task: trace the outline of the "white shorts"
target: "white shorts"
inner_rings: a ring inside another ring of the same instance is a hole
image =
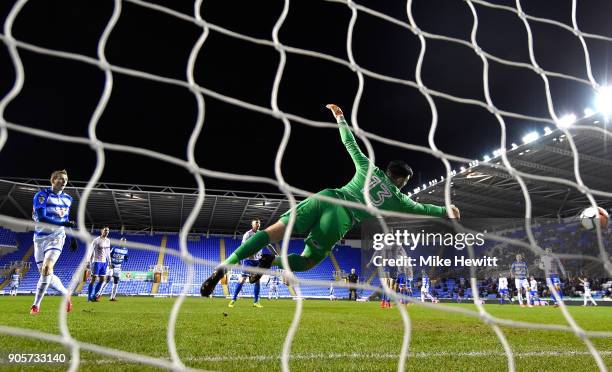
[[[65,235],[50,238],[42,239],[34,239],[34,254],[35,262],[39,268],[46,259],[50,259],[54,264],[60,256],[64,245],[65,239]]]
[[[515,278],[515,285],[517,289],[524,288],[527,290],[529,289],[529,284],[527,279],[526,278],[522,279]]]
[[[585,290],[584,292],[584,296],[587,297],[591,297],[592,295],[592,294],[591,290]]]
[[[429,293],[429,287],[421,287],[421,292],[428,293]]]
[[[119,278],[121,273],[121,267],[115,267],[112,269],[110,269],[110,274],[107,274],[113,277],[115,277]]]

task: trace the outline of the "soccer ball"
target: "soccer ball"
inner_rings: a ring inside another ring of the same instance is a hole
[[[600,227],[603,229],[607,229],[609,218],[607,211],[600,207],[596,208],[590,207],[583,210],[580,215],[580,220],[581,224],[585,230],[592,230],[596,228],[597,218],[599,218]]]

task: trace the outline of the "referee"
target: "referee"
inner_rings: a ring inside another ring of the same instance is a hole
[[[359,278],[356,274],[354,268],[352,268],[350,273],[347,278],[349,283],[354,284],[358,283]],[[356,289],[353,285],[349,285],[349,300],[355,300],[356,302],[357,296]]]

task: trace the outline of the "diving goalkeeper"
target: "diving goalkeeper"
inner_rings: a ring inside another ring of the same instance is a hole
[[[321,262],[329,253],[335,244],[354,226],[372,215],[366,210],[347,207],[311,197],[297,204],[293,232],[306,235],[304,251],[299,255],[290,253],[287,257],[292,272],[307,271]],[[459,218],[459,211],[454,205],[449,214],[445,207],[414,202],[399,190],[407,184],[412,174],[412,170],[405,162],[396,160],[389,163],[385,172],[374,166],[369,191],[372,204],[379,209],[428,216]],[[355,165],[355,174],[349,183],[338,189],[325,189],[316,194],[332,198],[365,204],[363,192],[370,160],[362,153],[344,117],[341,109],[336,105],[330,104],[325,107],[331,110],[339,125],[340,136]],[[234,265],[257,252],[269,244],[282,240],[291,213],[290,209],[280,217],[279,221],[262,231],[258,232],[236,249],[201,285],[201,296],[209,297],[217,284],[225,274],[227,265]],[[267,269],[274,265],[282,268],[281,257],[270,254],[264,254],[259,261],[258,267]],[[250,281],[254,282],[261,278],[261,274],[251,275]]]

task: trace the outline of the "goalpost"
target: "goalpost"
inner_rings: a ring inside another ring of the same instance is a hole
[[[278,35],[291,9],[291,1],[285,0],[269,39],[258,39],[209,22],[202,15],[203,1],[195,0],[192,14],[181,13],[166,7],[140,0],[113,0],[113,10],[99,39],[96,57],[53,49],[14,38],[13,30],[28,0],[16,0],[4,22],[4,28],[0,37],[9,53],[15,75],[13,86],[0,100],[0,152],[14,132],[56,141],[89,145],[96,155],[96,168],[80,198],[76,236],[89,243],[94,237],[85,229],[87,200],[105,168],[105,152],[114,151],[149,157],[182,168],[192,173],[198,186],[198,198],[180,232],[180,251],[166,249],[166,253],[182,258],[187,265],[187,282],[171,284],[171,296],[176,298],[167,325],[167,340],[170,359],[145,355],[84,342],[72,336],[63,304],[59,310],[59,335],[28,329],[0,325],[0,333],[60,343],[71,349],[71,372],[79,369],[81,351],[85,350],[166,369],[183,370],[188,367],[177,351],[175,333],[177,318],[185,297],[199,294],[199,283],[194,283],[195,264],[215,267],[218,263],[194,257],[187,249],[188,234],[202,208],[206,193],[203,176],[245,182],[259,182],[276,187],[286,195],[293,210],[296,205],[294,195],[309,196],[313,194],[288,184],[283,178],[280,161],[285,153],[292,126],[303,125],[312,128],[336,128],[336,124],[320,122],[284,111],[279,105],[280,87],[289,54],[345,67],[353,73],[358,83],[350,118],[351,129],[364,143],[370,158],[374,157],[373,142],[426,153],[444,163],[445,205],[449,207],[453,199],[450,190],[451,182],[457,171],[452,169],[451,161],[471,165],[478,164],[479,160],[444,152],[436,146],[435,133],[438,122],[438,109],[434,98],[480,107],[489,111],[501,130],[500,149],[496,157],[500,164],[494,166],[505,170],[521,187],[526,208],[526,222],[531,216],[531,200],[524,183],[531,179],[545,180],[581,190],[596,207],[595,197],[612,198],[612,193],[588,188],[581,179],[578,152],[572,138],[572,130],[588,130],[612,138],[612,133],[605,128],[594,127],[569,129],[565,124],[553,100],[549,81],[551,77],[579,82],[597,93],[605,93],[604,84],[593,75],[587,39],[612,43],[612,37],[585,33],[578,26],[576,0],[572,1],[571,25],[527,14],[523,9],[524,1],[517,0],[514,7],[498,5],[484,0],[466,0],[462,2],[472,17],[470,38],[462,39],[429,32],[419,27],[419,20],[413,16],[414,0],[406,1],[405,13],[392,17],[349,0],[328,0],[350,13],[346,43],[346,58],[284,44]],[[187,147],[187,160],[142,147],[103,142],[96,135],[97,125],[113,93],[113,76],[118,74],[184,89],[193,95],[197,114]],[[70,136],[28,125],[20,120],[10,121],[4,112],[20,94],[28,74],[19,55],[25,52],[100,68],[104,74],[104,88],[90,121],[86,137]],[[196,143],[205,121],[205,100],[213,99],[277,119],[284,132],[277,151],[275,178],[237,174],[204,168],[194,160]],[[183,79],[117,65],[107,59],[106,49],[114,29],[122,15],[122,7],[125,2],[143,11],[152,11],[179,22],[187,22],[199,28],[200,35],[190,51]],[[199,84],[194,77],[194,64],[210,33],[217,33],[274,50],[280,58],[272,85],[269,108],[217,92]],[[364,77],[418,91],[429,104],[430,126],[429,147],[420,146],[368,132],[360,128],[358,117],[365,85]],[[559,129],[570,143],[575,164],[574,180],[518,171],[508,160],[507,118],[518,118],[551,125]],[[359,66],[360,56],[353,51],[356,23],[365,15],[411,31],[421,44],[413,80],[384,74]],[[467,48],[482,62],[482,82],[484,100],[462,97],[427,87],[422,69],[427,55],[427,48],[433,40]],[[547,115],[543,117],[501,110],[496,104],[489,87],[490,67],[493,62],[529,71],[542,81],[545,89]],[[478,298],[475,278],[471,282],[476,310],[465,310],[460,313],[482,320],[494,332],[505,355],[508,370],[515,371],[515,355],[501,326],[539,330],[555,330],[574,334],[582,341],[600,370],[607,370],[601,354],[591,341],[592,337],[612,337],[612,332],[586,331],[578,325],[561,301],[561,311],[566,323],[552,325],[531,323],[499,318],[489,313]],[[539,65],[531,28],[534,23],[546,23],[574,35],[582,49],[587,79],[553,71],[547,71]],[[510,13],[521,22],[527,35],[529,62],[504,59],[488,52],[479,45],[479,10],[494,9]],[[281,355],[281,369],[289,371],[292,344],[304,310],[299,283],[328,287],[332,281],[300,279],[290,272],[285,272],[296,291],[297,300],[293,320],[287,332]],[[404,307],[397,306],[403,326],[403,340],[398,358],[398,371],[405,371],[412,333],[409,315]],[[602,255],[594,258],[612,274],[598,227],[597,232]],[[377,217],[394,216],[375,207],[366,190],[367,210]],[[32,221],[0,215],[0,222],[32,227]],[[131,249],[158,251],[157,247],[132,242],[126,245]],[[527,223],[529,246],[537,254],[542,254],[538,246]],[[457,312],[454,308],[422,304],[434,311]],[[400,298],[383,281],[383,290],[396,301]],[[73,289],[81,279],[78,270],[71,282]],[[368,284],[358,284],[358,289],[379,290]],[[286,238],[281,251],[286,255],[288,248]],[[367,178],[373,177],[371,166]],[[85,257],[79,268],[85,267]]]

